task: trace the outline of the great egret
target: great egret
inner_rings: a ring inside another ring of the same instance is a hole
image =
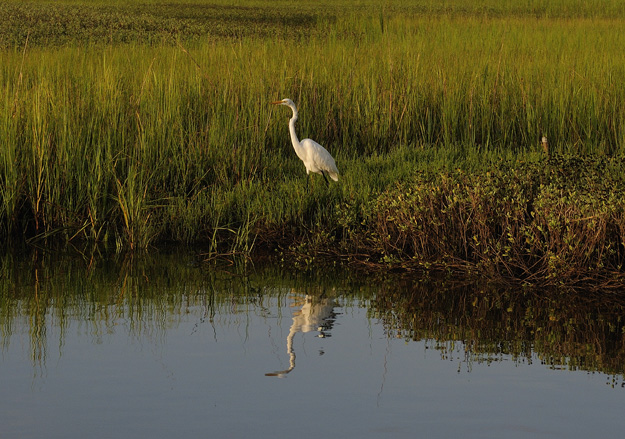
[[[288,99],[284,99],[280,101],[272,102],[273,105],[284,105],[290,107],[293,113],[289,123],[289,128],[291,140],[295,151],[297,155],[304,164],[308,175],[312,172],[320,174],[324,177],[325,181],[329,184],[326,174],[328,174],[334,181],[338,181],[339,172],[336,166],[335,161],[328,151],[322,146],[316,142],[310,139],[305,139],[300,142],[295,131],[295,123],[298,118],[298,112],[296,107],[292,100]]]

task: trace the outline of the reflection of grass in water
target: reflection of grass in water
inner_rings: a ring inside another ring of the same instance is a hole
[[[188,253],[176,253],[138,256],[133,259],[100,260],[91,265],[88,260],[53,255],[19,259],[6,254],[1,261],[0,330],[4,350],[21,330],[30,337],[32,361],[38,367],[44,367],[49,347],[58,344],[60,354],[68,330],[78,328],[96,341],[111,332],[127,331],[130,337],[159,343],[169,328],[175,328],[187,319],[190,311],[198,325],[245,326],[251,312],[266,317],[268,303],[275,301],[283,307],[292,291],[313,296],[330,291],[338,291],[345,307],[368,302],[370,317],[381,320],[390,337],[400,337],[410,340],[425,340],[444,355],[456,355],[464,349],[464,364],[495,361],[509,355],[518,362],[531,362],[537,357],[548,366],[625,375],[625,345],[622,303],[614,296],[608,301],[597,296],[502,290],[407,283],[396,277],[371,281],[357,273],[327,270],[294,275],[275,267],[254,267],[250,265],[216,267],[196,266]]]
[[[150,258],[134,261],[120,259],[110,263],[103,261],[94,262],[74,257],[60,257],[56,259],[43,255],[17,261],[6,255],[3,262],[5,280],[0,309],[4,344],[8,344],[13,332],[23,326],[29,328],[33,361],[37,364],[45,363],[46,349],[52,341],[46,338],[50,328],[59,330],[59,348],[63,345],[64,334],[73,325],[85,326],[85,330],[95,339],[100,339],[108,333],[117,330],[117,324],[121,321],[126,322],[129,333],[134,337],[158,338],[171,325],[176,325],[184,314],[184,306],[206,306],[206,313],[212,313],[211,308],[218,305],[211,296],[211,289],[203,289],[202,285],[211,285],[210,279],[204,278],[201,270],[182,264],[172,265],[167,269],[171,277],[179,280],[184,279],[185,283],[169,284],[167,276],[157,274]],[[26,316],[27,322],[20,321]]]
[[[534,361],[533,355],[549,367],[602,372],[621,376],[625,375],[625,325],[622,319],[625,303],[612,297],[608,299],[596,295],[544,293],[463,287],[457,287],[425,283],[397,288],[396,282],[392,288],[383,288],[371,305],[371,316],[382,319],[391,335],[413,340],[432,340],[431,345],[445,356],[464,351],[466,364],[495,361],[508,354],[516,361],[530,363]]]
[[[44,367],[49,348],[57,343],[62,355],[65,335],[69,329],[82,331],[96,342],[117,331],[127,331],[131,338],[151,341],[157,344],[164,338],[168,329],[178,327],[192,313],[197,325],[244,326],[250,313],[262,313],[269,301],[277,300],[278,304],[283,303],[294,288],[301,286],[303,294],[319,294],[324,285],[309,285],[306,281],[286,281],[279,269],[258,271],[246,261],[241,261],[240,265],[212,266],[197,263],[191,252],[176,252],[170,254],[162,253],[151,255],[139,253],[123,256],[115,255],[110,259],[100,257],[93,259],[69,255],[36,253],[28,257],[5,254],[0,262],[2,283],[0,287],[0,332],[3,349],[8,348],[12,338],[24,331],[30,339],[31,357],[35,366]],[[59,340],[50,340],[58,334]]]

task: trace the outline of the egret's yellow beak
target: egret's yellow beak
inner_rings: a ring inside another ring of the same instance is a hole
[[[275,101],[270,103],[273,105],[278,105],[283,103],[283,101]]]

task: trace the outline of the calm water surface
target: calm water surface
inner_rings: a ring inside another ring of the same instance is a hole
[[[377,279],[340,271],[294,275],[273,267],[211,267],[196,264],[192,255],[181,253],[99,259],[34,255],[22,258],[7,255],[2,261],[0,300],[1,357],[0,362],[0,438],[157,438],[188,437],[242,438],[322,437],[357,438],[544,437],[553,438],[622,437],[625,425],[623,313],[617,295],[606,301],[595,297],[558,297],[519,292],[447,287],[398,278]]]

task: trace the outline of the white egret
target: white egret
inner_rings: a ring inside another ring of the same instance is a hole
[[[289,99],[284,99],[280,101],[272,102],[273,105],[284,105],[290,107],[293,113],[289,123],[289,128],[291,140],[295,151],[297,155],[304,164],[306,168],[307,176],[312,172],[317,173],[322,175],[328,184],[329,184],[326,174],[330,176],[334,181],[338,181],[339,172],[336,166],[334,158],[330,154],[325,148],[316,142],[310,139],[305,139],[300,142],[295,131],[295,123],[298,118],[298,112],[294,103]]]

